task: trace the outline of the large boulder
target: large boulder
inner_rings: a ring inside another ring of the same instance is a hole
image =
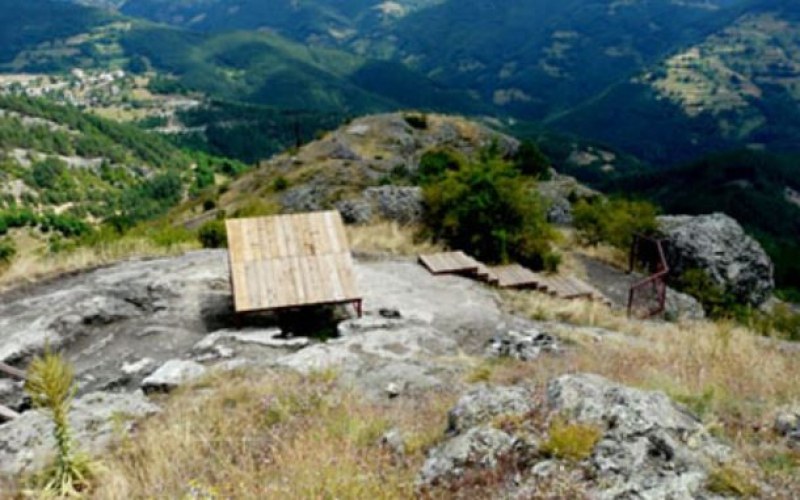
[[[666,241],[665,252],[673,276],[680,276],[685,272],[692,269],[699,269],[706,273],[711,280],[742,303],[758,306],[768,300],[774,288],[774,268],[770,259],[760,244],[746,234],[740,225],[733,219],[720,212],[708,215],[698,216],[663,216],[658,219],[660,229]]]
[[[664,393],[643,391],[616,384],[597,375],[579,374],[563,376],[552,381],[548,386],[548,399],[551,410],[567,417],[571,421],[595,425],[602,429],[602,437],[595,447],[589,461],[597,482],[595,498],[696,498],[703,494],[710,471],[715,465],[729,462],[732,458],[730,450],[708,434],[700,421],[683,408],[676,405]]]

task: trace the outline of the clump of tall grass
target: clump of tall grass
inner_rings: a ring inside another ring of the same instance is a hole
[[[49,413],[53,424],[53,435],[56,445],[56,455],[52,465],[33,477],[33,485],[39,496],[53,496],[61,498],[77,497],[86,492],[91,486],[91,480],[95,471],[95,465],[85,454],[75,451],[73,447],[73,439],[69,423],[69,411],[76,391],[73,385],[74,373],[72,366],[59,355],[47,350],[43,355],[34,359],[29,366],[25,388],[35,407]]]

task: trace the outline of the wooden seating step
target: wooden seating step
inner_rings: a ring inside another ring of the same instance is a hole
[[[0,362],[0,374],[4,374],[11,377],[16,379],[25,380],[25,372],[4,363]]]
[[[418,258],[421,264],[429,270],[433,275],[448,274],[476,274],[482,265],[482,264],[465,253],[461,251],[443,252],[434,254],[420,255]]]
[[[466,275],[493,285],[503,288],[534,289],[552,296],[564,299],[589,299],[608,304],[612,303],[604,295],[592,286],[573,276],[541,275],[519,264],[514,264],[492,267],[487,266],[462,251],[454,251],[419,256],[419,262],[434,275],[447,274],[457,274]]]
[[[502,288],[539,288],[543,278],[538,274],[518,264],[510,264],[512,265],[501,266],[490,268],[497,278],[498,286]]]
[[[0,405],[0,422],[12,420],[19,417],[19,414],[13,410],[2,405]]]
[[[497,275],[489,267],[484,264],[479,262],[479,267],[475,274],[478,279],[487,283],[491,285],[496,285],[499,283],[499,279]]]

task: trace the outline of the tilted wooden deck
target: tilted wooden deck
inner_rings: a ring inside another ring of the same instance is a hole
[[[338,212],[330,211],[255,218],[226,220],[235,309],[237,313],[274,310],[314,305],[355,303],[360,310],[361,298],[357,290],[352,258],[341,217]]]

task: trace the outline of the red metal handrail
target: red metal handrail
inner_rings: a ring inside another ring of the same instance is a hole
[[[654,305],[644,311],[640,317],[644,319],[651,318],[664,312],[666,308],[666,299],[667,289],[666,278],[669,273],[669,267],[666,259],[661,240],[641,235],[636,235],[631,249],[629,273],[633,272],[638,257],[641,244],[647,242],[653,244],[657,251],[657,262],[650,266],[652,274],[645,278],[634,283],[630,288],[628,304],[628,317],[634,316],[637,297],[644,295],[648,291],[652,291],[655,296]]]

